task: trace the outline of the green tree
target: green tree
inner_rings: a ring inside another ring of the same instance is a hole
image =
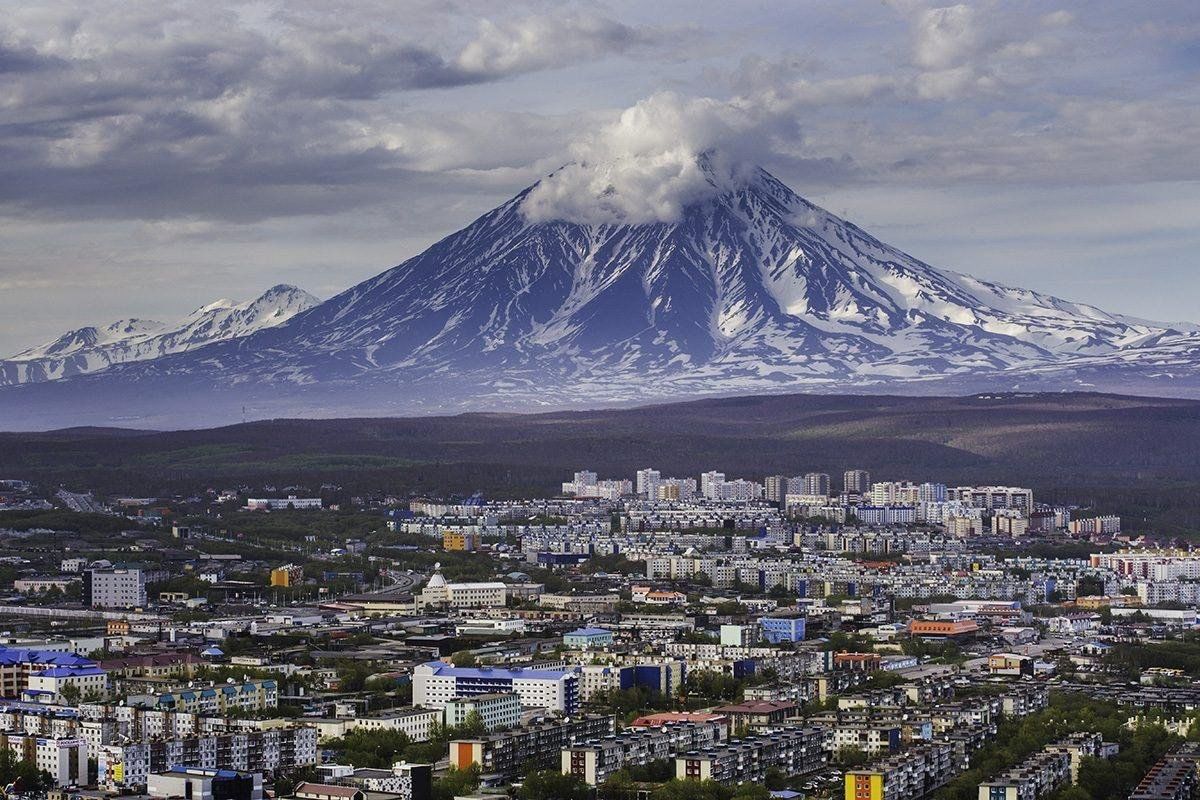
[[[471,794],[478,788],[480,781],[480,765],[474,764],[464,770],[451,766],[444,776],[434,782],[431,794],[432,800],[453,800],[454,797]]]
[[[477,666],[478,660],[474,653],[469,650],[460,650],[451,655],[451,663],[456,667],[473,667]]]
[[[518,793],[520,800],[591,800],[592,791],[588,784],[578,777],[551,770],[530,772],[526,776]]]

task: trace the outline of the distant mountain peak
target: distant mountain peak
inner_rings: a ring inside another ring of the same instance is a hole
[[[279,284],[269,289],[253,300],[241,303],[223,298],[201,306],[178,322],[171,324],[134,318],[118,320],[99,327],[91,326],[70,331],[51,342],[25,350],[0,363],[0,386],[54,380],[98,371],[115,364],[142,361],[197,348],[211,343],[233,339],[282,324],[294,316],[319,304],[317,298],[294,286]]]

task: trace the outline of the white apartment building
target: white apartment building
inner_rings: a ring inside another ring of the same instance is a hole
[[[247,499],[246,510],[284,510],[288,509],[301,510],[319,510],[323,507],[321,498],[300,498],[294,495],[290,495],[285,498],[253,498]]]
[[[636,472],[636,493],[641,497],[645,497],[649,499],[658,499],[659,495],[659,489],[662,479],[661,471],[650,468],[646,468]]]
[[[465,698],[456,698],[447,702],[443,710],[445,725],[452,727],[464,724],[472,713],[477,713],[489,732],[516,727],[520,723],[522,712],[522,705],[519,695],[510,692],[477,695]]]
[[[83,785],[88,784],[87,753],[87,744],[82,738],[74,737],[51,738],[36,737],[34,741],[34,763],[38,769],[49,773],[56,787]],[[18,736],[8,736],[8,745],[18,759],[24,758],[25,743],[32,737]]]
[[[63,703],[63,692],[69,685],[77,691],[79,697],[102,698],[107,694],[108,684],[108,674],[104,669],[94,667],[54,667],[29,675],[26,689],[22,692],[22,696],[34,702],[55,703]]]
[[[703,497],[709,499],[718,499],[717,491],[717,487],[726,482],[726,477],[725,473],[716,471],[709,471],[700,475],[700,492]]]
[[[132,568],[114,568],[110,569],[93,569],[83,574],[84,603],[95,608],[107,608],[128,609],[144,607],[147,602],[144,573],[140,569]]]
[[[578,706],[578,676],[572,671],[527,669],[481,668],[459,668],[440,662],[430,662],[413,668],[413,704],[428,708],[443,709],[451,699],[486,694],[513,692],[517,694],[523,707],[545,708],[565,714],[574,713]]]
[[[434,724],[442,721],[442,715],[439,711],[419,708],[397,710],[370,716],[356,717],[346,727],[352,729],[374,731],[399,731],[405,733],[413,742],[424,742],[429,740]]]
[[[947,499],[960,501],[973,506],[990,510],[999,509],[1019,509],[1027,515],[1033,510],[1034,504],[1032,490],[1028,488],[1000,486],[986,486],[976,487],[964,486],[947,489]]]

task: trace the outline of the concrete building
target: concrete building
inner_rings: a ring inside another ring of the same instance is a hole
[[[638,496],[651,500],[655,500],[659,499],[659,488],[662,482],[662,476],[660,471],[655,469],[647,468],[636,471],[636,492]]]
[[[832,492],[832,484],[831,477],[825,473],[808,473],[803,476],[803,490],[799,493],[805,495],[829,497]]]
[[[825,745],[823,732],[816,728],[787,728],[759,735],[730,741],[726,744],[687,752],[675,757],[676,779],[698,781],[711,780],[724,784],[735,784],[764,781],[768,769],[774,767],[789,775],[797,775],[816,771],[828,763],[829,753]]]
[[[488,608],[505,607],[508,597],[506,584],[499,582],[490,582],[452,583],[445,580],[440,571],[435,571],[417,599],[416,606],[418,611],[431,606],[444,605],[452,609],[475,608]]]
[[[607,647],[613,643],[614,636],[611,631],[601,628],[580,628],[564,634],[563,643],[566,647],[582,649],[595,649]]]
[[[912,747],[867,768],[846,771],[844,778],[844,800],[909,800],[922,797],[939,788],[952,778],[957,771],[953,755],[953,749],[950,743],[936,741]]]
[[[420,708],[409,708],[405,709],[396,709],[368,716],[354,718],[351,725],[347,725],[348,729],[375,731],[395,731],[404,732],[413,742],[424,742],[430,739],[434,725],[442,722],[443,716],[440,711]]]
[[[1035,800],[1050,793],[1070,780],[1070,756],[1065,752],[1046,749],[1037,753],[994,779],[980,783],[978,789],[978,800]]]
[[[759,617],[758,623],[764,640],[772,644],[777,644],[783,642],[798,642],[804,640],[806,633],[806,617],[801,614],[781,615]]]
[[[272,569],[270,575],[270,586],[275,587],[292,587],[302,585],[304,581],[304,576],[303,569],[300,565],[292,564],[288,564]]]
[[[579,702],[579,677],[572,671],[529,669],[481,668],[459,668],[440,662],[430,662],[413,668],[413,701],[415,705],[442,710],[448,701],[457,698],[485,694],[516,692],[524,707],[544,708],[564,714],[572,714],[577,710]]]
[[[150,774],[166,772],[176,766],[208,769],[226,769],[273,774],[282,769],[316,765],[318,732],[315,727],[293,725],[262,730],[249,728],[240,730],[172,737],[151,741],[102,745],[98,749],[99,784],[109,791],[140,790],[146,788]]]
[[[855,494],[862,495],[870,491],[871,484],[869,472],[865,470],[850,470],[843,473],[843,491],[849,494]]]
[[[141,569],[134,568],[91,569],[83,574],[83,600],[86,605],[95,608],[130,609],[144,607],[147,602],[145,577]]]
[[[50,703],[65,703],[64,691],[76,700],[81,698],[100,699],[107,695],[108,687],[108,672],[96,666],[85,666],[81,667],[53,667],[30,675],[26,687],[21,694],[22,698],[31,702]]]
[[[1197,787],[1197,763],[1200,758],[1200,751],[1194,743],[1189,743],[1178,746],[1158,760],[1141,780],[1129,796],[1129,800],[1189,800],[1193,797]]]
[[[515,692],[483,694],[461,698],[455,698],[446,702],[443,709],[444,723],[448,728],[463,725],[472,713],[477,713],[489,732],[513,728],[520,723],[522,712],[521,698]]]
[[[264,800],[262,773],[220,769],[205,769],[177,766],[165,772],[148,775],[146,793],[153,798],[184,798],[188,800]]]
[[[88,785],[88,771],[87,767],[88,745],[83,738],[76,736],[45,736],[16,732],[1,732],[0,737],[0,748],[7,748],[15,760],[30,762],[38,769],[48,773],[56,787]]]
[[[247,498],[246,509],[263,511],[270,510],[321,510],[323,501],[319,498],[300,498],[294,495],[290,495],[285,498]]]
[[[561,752],[563,748],[612,735],[615,731],[615,718],[611,715],[579,715],[564,719],[523,726],[512,730],[479,738],[455,740],[449,743],[449,764],[458,769],[466,769],[475,764],[479,765],[483,774],[509,780],[525,769],[558,769],[561,764]]]
[[[127,705],[206,715],[223,715],[235,710],[242,711],[256,711],[278,707],[278,683],[273,679],[259,679],[237,684],[210,684],[206,686],[194,686],[149,694],[129,695],[126,700]]]
[[[628,729],[616,735],[563,748],[561,752],[562,774],[575,775],[593,787],[603,783],[617,770],[634,766],[641,766],[668,759],[678,753],[705,748],[720,744],[728,737],[724,724],[709,722],[673,724],[652,728]]]
[[[724,646],[747,647],[756,643],[762,638],[760,627],[756,624],[739,625],[735,624],[723,624],[720,628],[720,644]]]

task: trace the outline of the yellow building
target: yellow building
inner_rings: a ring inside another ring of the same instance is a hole
[[[443,549],[447,551],[468,551],[472,552],[478,550],[481,544],[481,535],[477,532],[447,530],[443,532]]]
[[[270,585],[274,587],[290,587],[297,586],[303,583],[304,576],[302,567],[292,564],[287,564],[271,570],[270,579]]]
[[[845,789],[844,800],[883,800],[883,786],[884,776],[879,773],[846,773],[845,778]]]

